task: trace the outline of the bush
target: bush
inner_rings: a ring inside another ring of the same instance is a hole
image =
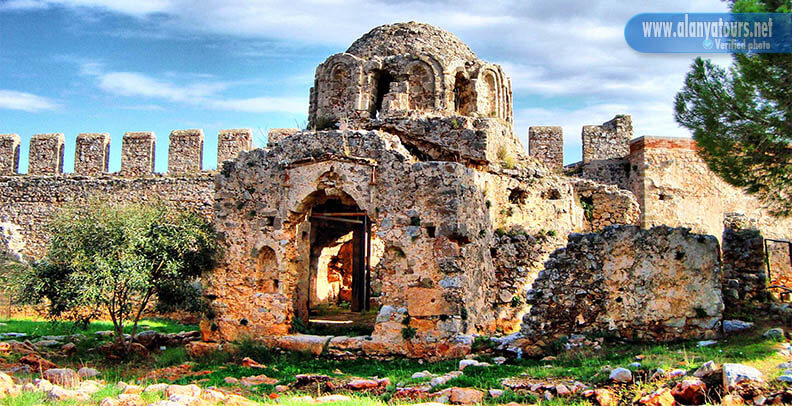
[[[123,331],[124,325],[132,324],[131,336],[136,333],[138,322],[149,303],[156,300],[158,310],[182,309],[196,311],[202,308],[200,285],[197,281],[202,272],[213,267],[218,251],[215,232],[209,222],[197,213],[171,209],[161,205],[113,204],[101,198],[92,198],[86,203],[68,205],[54,215],[47,227],[50,239],[46,256],[40,261],[33,263],[30,271],[20,275],[18,297],[22,303],[34,304],[45,301],[49,318],[71,320],[85,324],[102,315],[108,315],[113,323],[118,347],[128,349],[131,342],[124,339]]]

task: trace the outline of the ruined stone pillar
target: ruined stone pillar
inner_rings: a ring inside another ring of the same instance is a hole
[[[593,161],[615,159],[621,159],[627,157],[630,152],[629,142],[633,135],[631,116],[627,115],[618,115],[613,119],[601,125],[592,125],[584,126],[582,130],[583,160],[583,164],[588,163]]]
[[[767,294],[766,284],[767,285],[765,256],[764,249],[764,240],[755,220],[738,213],[727,213],[724,218],[724,230],[722,239],[723,253],[722,257],[724,278],[723,293],[728,310],[729,306],[735,307],[751,301],[765,299]]]
[[[75,174],[90,176],[98,176],[108,172],[109,157],[110,137],[108,133],[80,133],[76,139],[75,160]]]
[[[224,161],[235,159],[241,151],[249,151],[252,147],[252,134],[250,129],[227,129],[219,131],[218,138],[217,163],[219,169]]]
[[[16,134],[0,134],[0,176],[10,175],[14,175],[18,173],[20,148],[20,137]]]
[[[130,177],[149,176],[154,172],[155,156],[155,134],[152,132],[126,132],[122,141],[121,176]]]
[[[37,134],[33,136],[30,142],[28,175],[54,175],[63,173],[63,162],[65,143],[65,139],[63,133],[52,133],[50,134]]]
[[[531,126],[529,129],[529,154],[544,164],[550,169],[556,172],[561,172],[563,169],[563,131],[561,127],[555,126]]]
[[[196,173],[202,171],[202,162],[204,135],[202,129],[190,129],[188,130],[175,130],[171,132],[169,139],[168,164],[168,174],[181,174]]]

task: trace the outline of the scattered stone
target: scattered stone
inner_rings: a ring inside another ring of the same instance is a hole
[[[164,383],[161,383],[157,384],[147,385],[143,391],[143,393],[152,393],[165,392],[170,384]]]
[[[504,391],[499,389],[489,389],[488,392],[487,391],[489,397],[495,399],[495,398],[499,398],[504,395]]]
[[[185,348],[187,352],[190,357],[195,358],[202,358],[207,356],[218,351],[222,348],[222,345],[217,343],[212,343],[197,341],[193,341],[186,344]]]
[[[721,401],[721,406],[740,406],[745,404],[744,400],[739,395],[733,394],[728,394],[722,398]]]
[[[8,375],[4,373],[0,372],[0,393],[4,393],[6,392],[11,388],[15,387],[15,385],[13,379]]]
[[[641,367],[641,363],[639,362],[634,362],[629,365],[630,368],[634,368],[636,369]]]
[[[198,397],[191,396],[187,395],[181,395],[177,394],[168,397],[168,400],[175,403],[185,406],[203,406],[204,402]]]
[[[248,357],[245,357],[242,361],[241,366],[246,367],[257,369],[262,369],[266,368],[266,366],[262,364],[261,364],[254,360]]]
[[[787,375],[782,375],[777,378],[778,381],[789,383],[792,383],[792,374],[785,374]]]
[[[61,352],[62,352],[64,356],[68,357],[72,355],[76,352],[77,348],[75,344],[70,342],[65,344],[61,347]]]
[[[272,378],[262,374],[262,375],[244,377],[240,379],[240,383],[245,386],[254,386],[263,384],[272,385],[276,384],[280,381],[278,379]]]
[[[443,385],[452,379],[456,378],[462,375],[464,373],[461,371],[453,371],[438,377],[433,378],[430,382],[430,386],[433,387]]]
[[[564,396],[562,397],[570,396],[573,394],[572,393],[566,385],[562,384],[559,384],[555,386],[556,395],[560,396]]]
[[[33,380],[33,384],[36,390],[44,392],[48,392],[49,391],[53,388],[53,384],[47,380],[45,379],[38,379],[38,378]]]
[[[168,385],[165,391],[165,397],[169,398],[174,395],[181,395],[190,396],[194,397],[199,398],[201,394],[201,388],[194,384],[188,385]]]
[[[633,378],[631,371],[625,368],[615,368],[610,373],[609,379],[616,383],[626,383],[631,382]]]
[[[251,400],[239,395],[233,394],[227,394],[224,404],[226,406],[255,406],[258,404]]]
[[[88,378],[98,376],[101,374],[97,369],[85,367],[83,367],[79,369],[78,368],[77,373],[80,378]]]
[[[704,341],[699,341],[697,344],[698,347],[705,347],[717,344],[719,342],[715,340],[702,340]]]
[[[224,377],[224,382],[228,384],[234,385],[239,384],[239,380],[237,378],[228,376],[230,377]]]
[[[276,385],[275,387],[275,391],[279,393],[281,393],[289,391],[289,386],[285,385]]]
[[[125,386],[122,391],[122,394],[139,394],[143,393],[144,388],[138,385],[131,385],[131,384]]]
[[[671,392],[668,388],[660,388],[654,392],[641,398],[638,402],[638,404],[648,406],[675,406],[675,400]]]
[[[21,364],[28,365],[36,372],[40,372],[51,369],[57,368],[55,364],[43,358],[37,354],[32,353],[24,356],[17,361]]]
[[[714,361],[711,360],[706,362],[694,372],[694,376],[700,378],[707,377],[713,375],[719,371],[719,369]]]
[[[121,394],[116,397],[117,401],[116,406],[144,406],[147,404],[139,394]]]
[[[382,379],[354,379],[345,385],[346,389],[357,390],[384,389],[391,383],[390,379],[386,377]]]
[[[96,381],[92,380],[88,380],[81,382],[77,390],[81,392],[89,394],[93,394],[101,390],[104,385]]]
[[[351,397],[344,395],[325,395],[315,399],[314,403],[318,404],[325,403],[331,403],[338,402],[351,401],[352,399]]]
[[[723,320],[723,327],[724,333],[728,334],[737,332],[749,329],[754,326],[754,322],[747,322],[739,320]]]
[[[668,373],[666,377],[671,378],[676,378],[683,377],[687,375],[687,371],[682,369],[674,369]]]
[[[773,328],[769,329],[763,333],[763,337],[768,338],[780,339],[784,337],[784,331],[782,328],[776,327],[777,328]]]
[[[42,339],[34,343],[34,345],[38,348],[48,348],[55,347],[61,345],[61,341],[51,340],[46,340]]]
[[[43,372],[43,377],[52,383],[56,385],[61,385],[65,387],[72,387],[77,385],[80,381],[80,377],[77,372],[72,369],[68,368],[54,368],[52,369],[48,369]]]
[[[737,384],[745,381],[757,383],[762,383],[763,379],[762,374],[755,368],[741,364],[727,363],[723,365],[723,386],[725,391],[728,391],[736,386]]]
[[[456,404],[471,404],[480,403],[483,399],[485,395],[484,392],[475,389],[469,388],[464,388],[454,387],[449,389],[448,394],[450,402]]]
[[[110,397],[106,397],[99,402],[99,406],[118,406],[118,402],[117,399]]]
[[[707,387],[703,381],[697,378],[688,378],[677,384],[671,392],[674,398],[680,403],[684,405],[700,405],[704,403],[706,399]]]
[[[430,372],[425,370],[426,371],[418,372],[414,373],[411,377],[413,379],[421,379],[425,378],[432,377],[435,375]]]
[[[215,390],[205,390],[203,396],[203,400],[214,404],[222,402],[226,399],[226,395],[219,391]]]
[[[473,359],[460,360],[458,369],[461,371],[462,370],[469,366],[484,367],[488,367],[492,365],[490,364],[485,362],[481,362]]]
[[[611,406],[617,404],[616,398],[610,390],[603,388],[598,388],[600,389],[588,390],[581,395],[594,403],[599,406]]]
[[[498,365],[501,365],[505,363],[507,359],[505,358],[507,357],[500,356],[498,357],[493,358],[493,362]]]
[[[86,402],[90,400],[90,396],[87,394],[81,392],[65,389],[58,386],[53,386],[47,394],[47,399],[53,401],[75,400],[82,402]]]

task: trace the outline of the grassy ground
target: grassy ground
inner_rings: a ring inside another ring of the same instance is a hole
[[[274,385],[263,385],[247,388],[226,384],[225,377],[242,377],[262,374],[278,379],[280,385],[294,382],[296,374],[324,374],[339,382],[355,377],[389,377],[393,385],[383,393],[356,395],[351,405],[378,405],[390,402],[397,386],[413,386],[425,383],[429,379],[411,379],[412,373],[427,370],[438,375],[458,369],[458,360],[428,363],[416,360],[398,359],[387,361],[375,361],[368,359],[335,360],[298,353],[286,353],[265,348],[252,342],[238,342],[238,354],[223,354],[192,360],[181,347],[169,348],[148,358],[119,361],[110,361],[89,349],[98,343],[93,332],[110,328],[109,323],[93,323],[87,333],[74,330],[73,326],[32,320],[7,320],[0,332],[22,332],[32,336],[74,334],[78,332],[92,338],[80,343],[76,355],[66,358],[50,357],[59,366],[69,367],[92,366],[103,372],[102,378],[110,384],[121,380],[146,384],[164,380],[160,377],[141,378],[153,370],[189,363],[189,370],[198,375],[179,377],[174,383],[197,383],[203,387],[212,386],[224,387],[265,403],[273,402],[266,396],[274,391]],[[563,382],[578,381],[597,386],[607,384],[609,367],[626,367],[641,357],[641,368],[633,368],[639,378],[639,383],[628,388],[619,388],[623,399],[636,397],[651,387],[641,382],[657,368],[687,370],[689,375],[709,359],[718,363],[735,362],[753,366],[764,372],[770,383],[781,372],[776,365],[788,360],[777,353],[778,341],[760,336],[764,328],[722,340],[713,346],[699,347],[693,342],[658,345],[606,343],[600,351],[561,353],[553,361],[525,360],[510,360],[504,365],[489,367],[467,367],[465,374],[434,390],[455,386],[483,389],[501,388],[503,379],[510,378],[530,382]],[[24,394],[18,397],[0,400],[0,406],[30,406],[42,403],[41,395]],[[164,332],[174,332],[196,328],[163,320],[145,320],[148,327]],[[535,403],[540,400],[530,393],[507,391],[498,403],[516,402]],[[254,369],[241,366],[238,362],[245,356],[267,365],[265,369]],[[289,393],[280,399],[280,404],[299,404],[294,396],[307,393]],[[93,398],[97,400],[118,392],[114,386],[109,386]],[[564,398],[542,404],[574,404]],[[490,361],[495,353],[479,354],[479,360]],[[14,362],[13,354],[2,361],[6,364]],[[315,391],[309,395],[317,396]]]

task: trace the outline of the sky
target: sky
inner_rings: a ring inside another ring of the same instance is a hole
[[[103,132],[111,134],[110,171],[120,169],[121,138],[128,131],[154,131],[157,138],[156,172],[167,170],[167,135],[174,129],[202,128],[205,134],[204,169],[215,169],[217,131],[229,128],[252,128],[255,146],[264,146],[269,128],[304,127],[307,121],[308,97],[316,66],[331,55],[343,51],[356,39],[377,25],[406,21],[427,22],[453,32],[482,59],[501,65],[513,80],[515,131],[527,148],[528,127],[532,125],[558,125],[564,128],[565,164],[581,160],[581,126],[604,123],[618,114],[632,114],[635,135],[688,137],[690,132],[677,126],[673,118],[673,100],[695,55],[642,54],[628,48],[623,35],[624,25],[634,14],[652,12],[727,12],[727,4],[719,0],[664,0],[648,2],[630,0],[478,1],[323,0],[279,2],[264,0],[0,0],[0,133],[16,133],[22,138],[20,173],[26,173],[29,140],[33,134],[58,132],[66,134],[65,172],[73,171],[75,139],[80,132]],[[703,55],[725,66],[731,61],[723,55]]]

